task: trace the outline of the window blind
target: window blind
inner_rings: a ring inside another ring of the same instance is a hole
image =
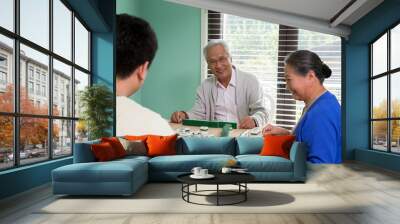
[[[265,104],[270,113],[270,122],[289,129],[293,128],[300,117],[304,106],[302,102],[294,100],[291,94],[286,88],[284,77],[284,60],[287,55],[292,52],[301,49],[305,49],[310,50],[318,54],[321,58],[332,70],[332,75],[329,79],[325,80],[324,85],[337,97],[340,103],[341,97],[341,41],[340,37],[309,31],[283,25],[275,24],[257,20],[212,11],[208,11],[208,40],[219,39],[225,40],[229,46],[233,64],[243,71],[253,74],[259,79],[264,91]]]

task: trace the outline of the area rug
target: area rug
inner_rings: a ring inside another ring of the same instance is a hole
[[[56,197],[55,200],[38,209],[35,213],[78,214],[109,214],[142,213],[360,213],[360,206],[344,200],[335,194],[316,184],[290,184],[274,183],[272,184],[258,183],[248,185],[249,189],[247,201],[236,205],[216,206],[198,205],[188,203],[182,200],[181,189],[181,185],[176,183],[152,183],[144,185],[135,195],[129,197],[76,197],[68,196]],[[191,196],[191,200],[198,203],[215,204],[215,196]],[[201,185],[197,190],[209,190],[216,189],[214,185]],[[228,203],[241,198],[231,197],[223,197],[222,203]],[[233,188],[233,187],[225,187],[226,190]]]

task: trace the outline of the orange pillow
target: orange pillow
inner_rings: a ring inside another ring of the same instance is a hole
[[[295,135],[268,135],[264,136],[264,144],[262,149],[260,153],[260,155],[265,156],[278,156],[283,157],[289,159],[290,157],[290,149],[295,139]]]
[[[115,154],[117,157],[118,158],[125,157],[126,155],[126,151],[123,146],[120,142],[118,138],[116,137],[112,137],[106,138],[108,137],[103,137],[101,140],[101,142],[106,142],[110,143],[110,144],[115,152]]]
[[[116,159],[117,157],[114,150],[109,142],[104,142],[97,144],[93,144],[91,145],[91,149],[96,159],[96,160],[101,162],[104,161],[108,161]]]
[[[159,136],[152,135],[148,136],[146,141],[148,149],[148,156],[155,157],[153,156],[168,155],[175,155],[176,153],[176,145],[177,135],[167,136]]]
[[[134,136],[127,135],[123,137],[127,140],[133,141],[137,141],[139,140],[145,142],[146,142],[147,138],[151,135]]]

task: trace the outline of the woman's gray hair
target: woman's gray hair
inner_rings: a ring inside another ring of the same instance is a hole
[[[208,49],[214,46],[218,45],[222,45],[224,48],[226,53],[230,56],[230,53],[229,48],[227,44],[224,40],[210,40],[207,44],[203,49],[203,53],[205,58],[207,58],[207,53]]]

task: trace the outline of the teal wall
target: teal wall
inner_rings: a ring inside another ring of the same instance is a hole
[[[93,83],[102,83],[107,85],[110,89],[114,88],[115,61],[114,58],[114,30],[115,0],[90,0],[86,1],[76,0],[68,0],[73,9],[79,14],[92,31],[92,50],[91,54],[92,58],[92,63]],[[67,165],[72,163],[72,157],[64,158],[25,166],[0,172],[0,199],[16,194],[47,183],[51,181],[51,171],[56,168],[62,166]]]
[[[18,193],[22,192],[47,183],[51,180],[51,171],[56,168],[62,166],[67,165],[72,163],[72,158],[66,158],[62,159],[49,161],[42,163],[30,165],[0,172],[0,181],[1,185],[0,190],[0,199],[11,196]]]
[[[384,153],[369,150],[370,133],[369,110],[370,101],[369,94],[369,43],[372,41],[394,24],[400,22],[400,0],[386,0],[372,11],[361,19],[351,27],[352,31],[348,41],[344,44],[345,84],[345,98],[344,102],[346,126],[346,134],[345,141],[347,159],[354,159],[374,165],[381,166],[389,169],[400,170],[400,157],[395,155],[388,155]]]
[[[159,42],[159,47],[154,61],[150,68],[146,81],[139,94],[135,99],[144,106],[149,108],[159,113],[165,118],[169,118],[171,113],[176,110],[186,110],[191,108],[195,100],[196,88],[199,86],[201,79],[201,14],[200,9],[184,6],[160,0],[132,1],[121,0],[117,0],[117,13],[126,13],[140,17],[148,21],[155,31]]]
[[[93,77],[92,82],[95,83],[103,84],[109,87],[115,95],[115,54],[115,50],[114,45],[116,36],[115,33],[115,25],[116,5],[115,1],[102,1],[98,5],[99,10],[106,23],[107,23],[109,28],[107,32],[100,32],[96,31],[92,32],[91,42],[92,46],[91,59],[92,57],[92,71]],[[111,136],[115,135],[115,123],[114,121],[112,126],[108,131]],[[111,119],[115,121],[115,109],[114,110],[114,115]]]
[[[117,14],[121,14],[126,13],[132,15],[139,16],[140,18],[140,11],[139,6],[140,8],[140,2],[144,2],[140,0],[117,0]]]

